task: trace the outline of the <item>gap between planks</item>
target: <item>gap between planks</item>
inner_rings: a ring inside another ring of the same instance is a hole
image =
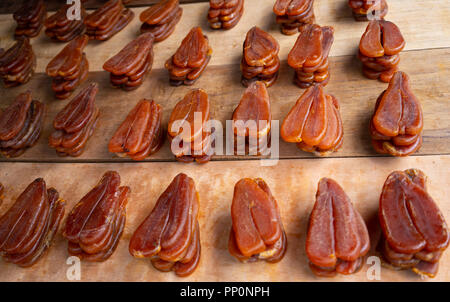
[[[20,6],[23,0],[3,0],[0,4],[0,14],[11,14],[15,12]],[[129,3],[125,3],[127,1],[122,1],[124,2],[127,7],[136,7],[149,6],[153,4],[157,3],[161,0],[128,0]],[[99,7],[103,5],[107,0],[88,0],[83,3],[85,8],[90,9],[94,9]],[[45,0],[46,5],[48,11],[56,11],[60,7],[62,0]],[[207,2],[210,0],[178,0],[181,4],[201,2]]]
[[[88,160],[90,159],[73,160],[69,159],[65,160],[41,160],[37,161],[33,160],[13,159],[8,159],[0,158],[0,163],[12,164],[15,163],[21,163],[58,164],[65,164],[69,163],[74,164],[142,164],[163,163],[177,163],[175,159],[170,160],[162,159],[158,159],[139,161],[134,161],[120,158],[108,160]],[[316,157],[304,156],[279,158],[278,161],[297,160],[315,160],[338,159],[336,158],[347,159],[355,158],[362,159],[373,159],[375,160],[385,158],[393,158],[389,155],[379,154],[381,155],[365,156],[338,156]],[[261,158],[257,156],[245,156],[247,157],[219,158],[212,158],[210,162],[242,162],[247,161],[270,160],[270,158]],[[409,156],[411,157],[422,157],[445,156],[450,155],[450,153],[438,153],[434,154],[415,154]],[[191,164],[195,166],[197,164],[193,163]]]

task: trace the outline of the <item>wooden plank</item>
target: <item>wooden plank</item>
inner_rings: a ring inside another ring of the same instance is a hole
[[[100,89],[96,102],[101,111],[98,127],[88,144],[85,152],[80,158],[60,158],[47,144],[48,137],[53,130],[52,121],[59,110],[65,105],[68,101],[55,101],[50,87],[50,78],[42,74],[35,75],[29,84],[19,87],[6,90],[1,101],[1,106],[8,104],[21,92],[31,88],[34,97],[47,103],[47,112],[43,134],[37,145],[16,160],[24,161],[122,161],[130,159],[119,158],[108,152],[107,145],[115,130],[135,104],[142,98],[153,99],[163,107],[163,123],[166,127],[171,111],[176,104],[192,87],[173,87],[168,84],[168,75],[166,70],[152,70],[142,87],[130,93],[110,87],[108,74],[104,72],[91,73],[87,82],[95,81],[99,83]],[[413,92],[421,102],[424,113],[424,145],[417,154],[421,155],[438,154],[448,154],[450,149],[450,123],[449,108],[450,62],[447,58],[450,54],[450,49],[429,50],[406,52],[402,54],[401,68],[411,76]],[[373,112],[374,104],[378,96],[388,85],[364,78],[361,73],[361,68],[355,57],[349,56],[331,57],[331,81],[326,87],[326,92],[336,96],[340,102],[344,128],[344,143],[341,150],[331,155],[332,157],[371,156],[376,155],[371,146],[368,133],[368,122]],[[212,116],[225,126],[225,121],[230,118],[242,95],[244,88],[240,83],[239,64],[227,66],[212,66],[206,69],[205,73],[193,87],[203,87],[210,96]],[[271,98],[273,119],[282,121],[303,90],[292,84],[293,71],[283,61],[278,82],[268,90]],[[301,158],[314,156],[296,148],[295,144],[280,142],[280,158]],[[170,145],[167,140],[162,149],[146,160],[151,161],[169,161],[174,159],[170,151]],[[233,159],[239,158],[234,156],[216,156],[214,160]],[[427,57],[426,61],[417,59]]]
[[[272,11],[273,0],[245,0],[245,13],[237,26],[229,31],[210,30],[206,18],[209,3],[203,3],[185,4],[182,19],[171,36],[166,40],[156,45],[154,49],[155,54],[154,68],[163,68],[164,63],[177,49],[181,41],[190,29],[195,26],[201,26],[205,33],[209,38],[213,51],[213,56],[209,65],[230,65],[239,62],[242,52],[242,46],[246,33],[252,26],[256,25],[269,32],[279,41],[281,47],[279,59],[284,60],[295,42],[296,36],[288,36],[281,34]],[[389,13],[387,19],[395,22],[400,28],[407,42],[405,50],[411,50],[450,47],[450,25],[449,20],[450,8],[445,0],[429,1],[425,0],[411,1],[407,5],[402,1],[390,1]],[[323,0],[315,2],[315,13],[317,17],[317,23],[323,25],[332,25],[335,29],[335,39],[330,56],[354,55],[361,36],[365,29],[367,22],[354,22],[350,9],[346,5],[346,1]],[[140,24],[138,16],[145,8],[132,8],[136,15],[132,22],[122,31],[108,41],[102,42],[90,42],[86,49],[91,71],[100,71],[105,61],[117,52],[138,35]],[[62,48],[63,44],[53,42],[42,32],[39,37],[33,39],[32,43],[38,58],[37,67],[37,72],[44,72],[48,63]],[[0,15],[0,45],[4,48],[12,44],[13,32],[15,24],[10,15]],[[432,11],[436,14],[424,14],[425,11]],[[252,11],[256,6],[258,13]]]
[[[4,0],[0,2],[0,14],[14,13],[20,6],[22,2],[21,0]],[[146,6],[159,2],[161,0],[128,0],[127,7]],[[48,11],[56,11],[61,5],[61,3],[65,3],[65,0],[45,0],[46,5]],[[105,0],[86,0],[83,4],[85,8],[92,9],[99,7],[107,1]],[[206,2],[210,0],[179,0],[180,4],[181,3]],[[122,1],[125,3],[126,1]]]
[[[368,225],[374,247],[379,237],[379,227],[377,215],[379,195],[387,175],[394,170],[402,170],[414,167],[423,170],[428,176],[428,190],[440,208],[446,220],[450,222],[450,205],[447,201],[450,193],[449,178],[450,155],[401,158],[374,158],[285,160],[274,166],[262,169],[257,161],[237,162],[216,162],[201,166],[184,165],[173,163],[71,164],[50,164],[0,163],[0,180],[6,187],[5,200],[0,210],[3,214],[11,204],[11,199],[17,197],[27,184],[37,177],[43,177],[49,186],[54,186],[67,201],[68,212],[78,200],[92,188],[105,171],[113,169],[120,173],[123,184],[131,186],[132,191],[127,208],[127,221],[123,237],[116,251],[108,261],[101,263],[81,263],[81,281],[312,281],[325,280],[313,276],[308,267],[304,244],[308,217],[313,205],[318,182],[321,177],[331,177],[341,184]],[[172,273],[162,273],[155,270],[148,260],[135,259],[128,254],[128,245],[132,233],[152,209],[158,197],[166,188],[174,176],[182,171],[195,180],[200,196],[200,206],[199,219],[201,234],[202,254],[199,266],[195,273],[187,278],[178,278]],[[262,177],[268,184],[278,202],[288,239],[287,253],[283,260],[275,265],[262,262],[247,264],[240,263],[229,254],[227,248],[228,235],[231,224],[230,211],[234,185],[241,177]],[[66,281],[67,263],[67,242],[62,237],[59,231],[54,244],[47,255],[31,268],[23,269],[11,264],[1,263],[0,281]],[[420,277],[408,271],[395,271],[382,267],[381,272],[381,281],[421,281]],[[440,270],[434,281],[450,281],[450,252],[446,251],[440,261]],[[325,281],[366,281],[367,264],[359,273],[349,276],[339,276]],[[369,255],[375,255],[373,248]]]

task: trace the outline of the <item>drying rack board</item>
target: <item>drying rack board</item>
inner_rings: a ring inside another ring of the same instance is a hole
[[[246,0],[244,16],[236,27],[228,31],[212,31],[206,21],[208,2],[182,4],[183,16],[175,31],[167,40],[155,45],[153,68],[140,88],[130,93],[111,88],[108,74],[102,70],[103,63],[138,35],[140,23],[137,16],[153,1],[140,0],[130,3],[136,16],[124,30],[106,42],[90,42],[86,49],[90,67],[89,77],[82,87],[95,80],[101,86],[96,101],[101,113],[98,126],[83,155],[78,158],[60,158],[47,144],[55,115],[68,101],[55,100],[50,88],[51,80],[44,72],[46,65],[65,45],[52,42],[42,33],[31,41],[38,60],[36,73],[28,83],[19,87],[1,90],[0,108],[7,107],[20,92],[31,90],[34,97],[47,105],[43,134],[37,145],[17,159],[0,158],[0,180],[6,187],[5,198],[0,208],[3,214],[24,188],[36,177],[44,177],[48,185],[56,187],[67,202],[67,212],[88,191],[93,187],[106,170],[117,170],[122,178],[122,183],[131,187],[132,194],[129,200],[126,230],[117,250],[109,260],[103,263],[82,263],[82,281],[319,281],[308,269],[304,247],[307,217],[311,211],[318,182],[321,177],[332,177],[341,184],[367,222],[375,244],[379,235],[377,220],[378,199],[383,183],[390,172],[414,167],[423,170],[429,177],[429,191],[439,205],[446,219],[450,222],[450,205],[446,202],[450,192],[450,90],[450,9],[445,0],[432,1],[420,0],[409,2],[407,6],[401,0],[390,0],[387,18],[399,26],[407,42],[405,49],[401,54],[400,69],[410,74],[412,89],[422,105],[424,113],[424,143],[419,152],[407,158],[391,158],[377,155],[371,148],[367,127],[377,97],[386,88],[386,84],[364,78],[361,73],[361,66],[356,57],[357,46],[367,22],[354,22],[346,0],[315,0],[316,23],[335,27],[335,39],[330,56],[331,79],[325,90],[339,99],[344,127],[344,146],[328,158],[318,158],[299,150],[292,144],[280,142],[280,160],[275,166],[263,167],[257,158],[221,155],[204,165],[178,163],[173,160],[167,140],[159,152],[142,162],[137,163],[108,153],[107,144],[115,130],[140,98],[153,99],[163,107],[163,121],[165,125],[175,104],[192,88],[204,88],[210,97],[213,117],[225,123],[238,103],[244,90],[240,82],[239,64],[246,32],[255,25],[269,32],[279,41],[281,65],[279,80],[269,89],[273,119],[281,121],[303,91],[292,83],[293,72],[286,64],[287,55],[297,36],[285,36],[280,33],[272,11],[273,0]],[[200,197],[200,217],[202,256],[198,269],[190,277],[181,279],[170,273],[161,273],[155,270],[148,261],[135,259],[128,254],[127,246],[132,233],[147,214],[173,177],[181,171],[194,178]],[[272,265],[264,263],[241,264],[227,253],[227,243],[230,224],[230,208],[234,184],[242,177],[261,177],[266,180],[278,202],[288,237],[288,251],[281,263]],[[213,56],[205,72],[192,87],[173,87],[168,85],[168,75],[163,63],[174,53],[182,39],[193,26],[201,26],[213,49]],[[32,281],[39,280],[66,281],[67,243],[59,233],[48,254],[31,268],[23,269],[1,261],[0,281]],[[10,13],[15,5],[7,1],[8,5],[0,6],[0,46],[7,49],[11,44],[15,24]],[[420,277],[406,271],[399,272],[382,268],[381,281],[421,281]],[[450,281],[450,253],[446,252],[441,261],[440,272],[434,280]],[[335,277],[333,281],[366,281],[366,267],[354,276]],[[100,1],[89,1],[89,7],[96,7]]]

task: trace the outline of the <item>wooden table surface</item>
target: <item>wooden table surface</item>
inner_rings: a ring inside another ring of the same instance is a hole
[[[330,55],[331,80],[324,91],[339,98],[344,126],[344,146],[328,158],[319,158],[299,150],[292,144],[280,142],[280,160],[275,166],[262,167],[258,158],[220,155],[205,165],[175,163],[167,141],[159,152],[139,163],[110,154],[107,149],[108,140],[132,107],[142,98],[153,99],[163,107],[163,121],[165,125],[175,104],[193,87],[205,89],[210,97],[213,116],[224,124],[229,119],[245,88],[240,83],[239,63],[246,32],[255,24],[270,33],[280,42],[281,66],[279,80],[269,89],[272,105],[272,118],[281,122],[303,91],[292,83],[293,72],[286,64],[287,55],[295,42],[296,36],[285,36],[280,33],[272,11],[274,0],[245,0],[245,14],[236,27],[228,31],[212,31],[206,20],[208,4],[203,2],[183,4],[183,15],[173,34],[166,40],[155,45],[153,68],[140,88],[130,93],[112,88],[109,83],[109,74],[102,70],[103,63],[139,34],[139,15],[153,0],[135,0],[129,4],[137,15],[125,29],[107,42],[90,42],[86,49],[90,67],[89,77],[82,87],[96,80],[100,87],[96,102],[101,112],[98,126],[83,155],[77,158],[60,158],[47,144],[54,116],[68,101],[55,100],[50,88],[51,80],[44,72],[46,65],[65,45],[48,39],[43,32],[31,41],[38,60],[35,76],[26,84],[12,89],[1,88],[0,108],[7,107],[20,92],[31,90],[34,97],[47,104],[43,133],[38,144],[16,159],[0,158],[0,181],[6,186],[5,199],[0,209],[3,214],[22,190],[36,177],[44,177],[48,184],[57,188],[68,202],[67,211],[94,185],[105,171],[112,169],[119,171],[124,183],[131,186],[133,193],[129,201],[126,231],[115,254],[106,263],[82,263],[82,281],[104,280],[253,281],[318,281],[308,269],[304,248],[306,218],[312,207],[318,180],[322,177],[334,177],[344,188],[373,231],[375,242],[377,238],[376,214],[382,185],[390,171],[415,167],[421,169],[429,176],[429,191],[441,208],[446,218],[450,222],[450,206],[446,201],[449,194],[450,142],[450,19],[450,9],[445,0],[430,1],[424,0],[408,1],[390,0],[387,20],[397,23],[408,43],[401,54],[400,69],[410,74],[412,90],[421,102],[424,113],[424,142],[419,152],[407,158],[394,158],[377,155],[371,147],[367,127],[377,97],[388,85],[364,78],[356,54],[358,44],[367,22],[354,22],[346,0],[315,0],[316,23],[335,27],[335,39]],[[146,261],[133,259],[127,252],[128,241],[135,228],[151,209],[155,201],[176,174],[184,171],[195,179],[201,198],[200,222],[202,238],[202,259],[196,272],[186,279],[158,272]],[[233,186],[240,177],[262,177],[267,181],[279,203],[289,242],[287,255],[280,263],[272,265],[261,263],[243,265],[229,255],[226,249],[230,219],[229,215]],[[173,87],[168,84],[168,74],[162,65],[174,53],[182,39],[193,26],[201,26],[213,49],[212,59],[201,78],[191,87]],[[0,280],[66,280],[66,243],[59,233],[47,256],[30,269],[22,269],[1,261]],[[4,1],[0,7],[0,47],[6,48],[13,44],[14,22],[10,13],[16,9],[18,1]],[[382,281],[422,280],[412,273],[392,271],[382,268]],[[440,273],[436,279],[450,281],[450,254],[446,253],[441,261]],[[333,278],[337,281],[366,280],[366,268],[356,275]],[[87,7],[97,7],[101,1],[88,1]],[[49,9],[57,9],[57,1],[49,1]]]

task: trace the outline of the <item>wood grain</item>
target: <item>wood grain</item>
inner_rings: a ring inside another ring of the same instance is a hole
[[[203,3],[183,4],[183,16],[172,35],[164,41],[154,46],[155,55],[154,64],[155,69],[163,68],[165,61],[175,52],[182,40],[192,27],[201,26],[204,32],[208,37],[213,50],[213,54],[209,65],[231,65],[237,63],[242,53],[242,44],[249,29],[256,25],[272,34],[280,44],[280,59],[285,60],[297,37],[282,35],[272,13],[273,0],[245,0],[245,13],[237,26],[228,31],[219,31],[210,29],[206,17],[209,4]],[[407,6],[403,1],[390,1],[387,19],[396,23],[407,41],[405,51],[411,50],[450,47],[450,25],[449,21],[450,9],[445,0],[429,1],[425,0],[409,1]],[[331,51],[330,56],[354,55],[367,22],[355,22],[347,5],[347,1],[322,0],[315,2],[316,23],[323,25],[332,25],[335,29],[335,38]],[[119,51],[130,41],[137,37],[141,23],[138,16],[146,7],[132,8],[136,15],[133,20],[126,28],[109,40],[104,42],[90,42],[86,49],[91,71],[101,71],[104,62]],[[64,44],[53,42],[43,32],[37,37],[32,40],[33,48],[38,57],[37,72],[44,72],[49,61],[63,48]],[[6,48],[13,43],[13,31],[15,27],[15,23],[10,15],[0,15],[0,46]],[[252,12],[252,7],[257,7],[257,13]],[[434,13],[424,14],[426,10]]]
[[[1,103],[3,107],[10,103],[21,92],[31,88],[33,96],[47,104],[44,132],[37,145],[15,160],[26,161],[130,161],[108,153],[107,145],[114,132],[129,112],[141,98],[153,99],[163,107],[163,123],[166,127],[172,108],[192,87],[172,87],[168,85],[168,74],[166,70],[153,70],[140,88],[132,92],[126,92],[112,88],[109,82],[109,75],[105,72],[90,73],[88,80],[83,87],[92,81],[98,82],[100,87],[96,102],[101,112],[97,129],[88,143],[85,153],[80,158],[62,158],[57,156],[53,149],[47,146],[47,139],[53,129],[52,122],[57,113],[68,101],[60,101],[54,100],[50,85],[50,78],[42,74],[36,75],[27,85],[6,90]],[[417,155],[450,154],[450,137],[449,94],[450,61],[445,59],[450,56],[450,48],[406,52],[402,54],[401,68],[411,76],[413,92],[421,102],[424,113],[424,143]],[[344,128],[344,143],[341,150],[330,156],[334,157],[365,156],[375,156],[370,143],[368,132],[368,122],[373,112],[376,99],[381,92],[387,88],[386,84],[364,78],[361,73],[361,68],[355,57],[351,56],[331,57],[331,80],[325,89],[327,93],[335,95],[340,102]],[[211,114],[225,126],[226,120],[231,119],[232,112],[239,102],[245,88],[240,83],[240,73],[238,64],[226,66],[212,66],[206,69],[204,74],[193,87],[203,87],[209,95],[212,107]],[[292,83],[293,71],[283,62],[278,82],[269,89],[272,106],[272,118],[281,122],[303,91]],[[289,144],[282,141],[280,145],[280,158],[302,158],[314,156],[296,148],[295,144]],[[167,140],[162,149],[147,159],[147,161],[169,161],[174,159],[170,151],[170,145]],[[223,155],[214,157],[216,161],[243,158]],[[416,59],[427,57],[426,61]]]
[[[349,276],[341,276],[331,279],[314,277],[308,267],[304,247],[308,215],[312,209],[318,181],[323,177],[332,177],[342,186],[369,226],[373,248],[379,237],[379,227],[377,216],[379,194],[387,175],[394,170],[402,170],[413,167],[424,170],[428,177],[428,190],[440,208],[446,220],[450,222],[450,205],[447,201],[450,191],[448,184],[450,156],[428,156],[424,157],[394,158],[364,158],[297,160],[285,160],[274,166],[261,168],[258,161],[234,162],[214,162],[203,166],[183,165],[176,163],[57,164],[0,163],[0,179],[6,187],[5,200],[0,209],[2,214],[11,205],[11,201],[36,177],[43,177],[49,186],[54,186],[67,201],[67,211],[93,187],[105,171],[113,169],[120,173],[123,184],[130,186],[132,191],[127,205],[127,221],[124,234],[115,253],[108,261],[101,263],[81,263],[81,281],[300,281],[368,281],[366,276],[367,264],[359,273]],[[128,252],[129,239],[136,228],[152,209],[158,197],[166,188],[174,176],[182,171],[195,180],[200,199],[199,221],[201,233],[202,254],[199,266],[194,274],[187,278],[178,278],[172,273],[162,273],[154,269],[148,260],[134,259]],[[288,240],[287,254],[278,264],[261,263],[241,264],[227,252],[227,241],[231,224],[230,211],[234,185],[241,177],[262,177],[268,184],[279,205]],[[30,269],[23,269],[0,260],[0,281],[66,281],[67,263],[67,243],[59,233],[48,254]],[[409,271],[394,271],[383,267],[381,271],[381,281],[421,281],[420,277]],[[434,281],[450,281],[450,252],[446,251],[440,261],[440,271]],[[369,255],[377,255],[372,251]]]

